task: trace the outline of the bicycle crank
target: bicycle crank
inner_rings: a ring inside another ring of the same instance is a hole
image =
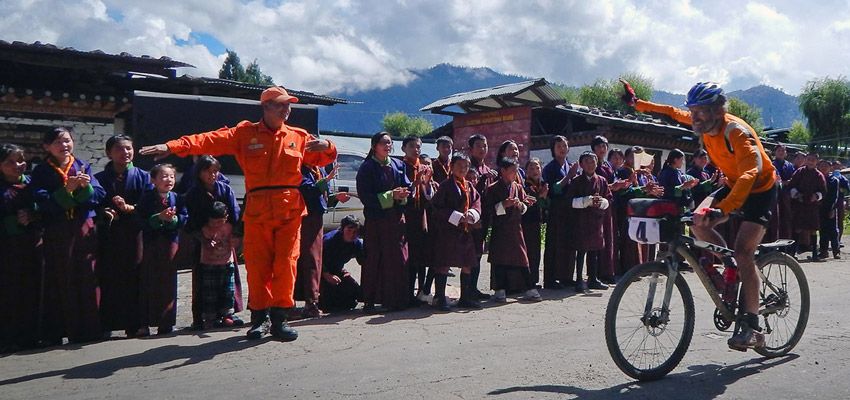
[[[728,330],[732,325],[734,321],[729,320],[725,318],[719,309],[715,309],[713,317],[713,321],[715,326],[719,331],[724,332]]]

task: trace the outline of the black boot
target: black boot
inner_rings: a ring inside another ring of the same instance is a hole
[[[447,275],[437,275],[434,277],[435,283],[435,293],[432,304],[437,311],[446,312],[450,311],[450,309],[445,293],[447,282]]]
[[[469,281],[471,291],[470,294],[471,298],[479,300],[489,300],[491,296],[478,290],[477,286],[479,278],[480,272],[480,266],[472,269],[470,276]],[[460,275],[463,276],[463,274]]]
[[[287,309],[279,307],[272,307],[270,310],[270,315],[271,325],[269,331],[270,334],[274,337],[285,342],[293,341],[297,339],[298,335],[297,331],[292,328],[286,323],[288,314]]]
[[[473,290],[471,274],[466,274],[462,273],[460,278],[461,282],[461,295],[457,305],[459,308],[476,309],[481,309],[482,307],[479,302],[478,298]]]
[[[246,335],[248,339],[256,340],[262,338],[268,331],[268,312],[267,308],[262,310],[251,310],[251,325]]]
[[[812,254],[809,259],[812,261],[817,262],[822,260],[819,256],[818,248],[817,235],[811,235],[810,237],[811,249]]]

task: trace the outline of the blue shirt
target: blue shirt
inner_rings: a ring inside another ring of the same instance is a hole
[[[322,267],[323,271],[341,277],[346,272],[344,268],[345,264],[353,258],[356,258],[360,264],[365,262],[364,244],[362,239],[359,238],[352,242],[345,242],[341,229],[336,229],[323,235],[323,242]]]

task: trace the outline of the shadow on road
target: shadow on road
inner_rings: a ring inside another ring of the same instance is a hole
[[[401,320],[416,320],[426,318],[438,312],[433,308],[424,304],[419,307],[409,308],[404,310],[373,314],[366,314],[360,309],[334,313],[318,318],[290,320],[289,324],[293,327],[315,325],[335,325],[345,320],[352,320],[367,317],[366,325],[378,325]],[[582,294],[577,293],[571,289],[563,289],[555,290],[545,289],[540,292],[544,301],[558,301],[578,296],[583,297],[601,297],[603,293],[597,292]],[[515,303],[533,304],[533,302],[522,300],[522,293],[514,293],[510,296],[511,300],[507,303],[498,303],[491,301],[484,301],[480,303],[484,310],[505,306]],[[451,313],[468,313],[475,310],[452,307]]]
[[[59,376],[65,379],[96,379],[109,377],[118,371],[125,369],[139,367],[148,367],[185,359],[182,364],[165,367],[162,370],[171,370],[211,360],[218,355],[238,351],[261,344],[268,340],[249,341],[242,335],[221,340],[208,342],[197,345],[186,346],[178,345],[167,345],[150,349],[144,352],[91,363],[61,370],[45,372],[8,379],[0,380],[0,386],[25,382],[46,378]]]
[[[672,374],[658,381],[646,382],[630,382],[608,388],[595,390],[582,388],[574,386],[552,385],[517,386],[491,391],[488,395],[497,395],[524,392],[528,392],[528,398],[534,398],[534,393],[555,393],[575,396],[578,399],[642,398],[680,398],[684,396],[691,400],[713,399],[725,393],[727,387],[739,380],[758,373],[766,369],[781,365],[799,358],[795,353],[784,357],[772,359],[761,358],[748,360],[734,365],[724,366],[713,364],[688,366],[688,371]]]

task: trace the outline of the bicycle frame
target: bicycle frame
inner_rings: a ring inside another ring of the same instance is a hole
[[[668,243],[668,248],[659,258],[668,264],[668,279],[666,285],[662,309],[664,313],[663,317],[666,321],[670,301],[674,289],[674,285],[679,273],[679,261],[673,254],[677,254],[694,267],[693,269],[711,299],[724,318],[731,321],[735,319],[734,311],[729,308],[714,288],[713,283],[692,253],[690,247],[711,252],[723,256],[732,256],[735,252],[730,249],[682,235]],[[657,280],[652,280],[650,284],[650,290],[645,309],[645,316],[651,312]]]

